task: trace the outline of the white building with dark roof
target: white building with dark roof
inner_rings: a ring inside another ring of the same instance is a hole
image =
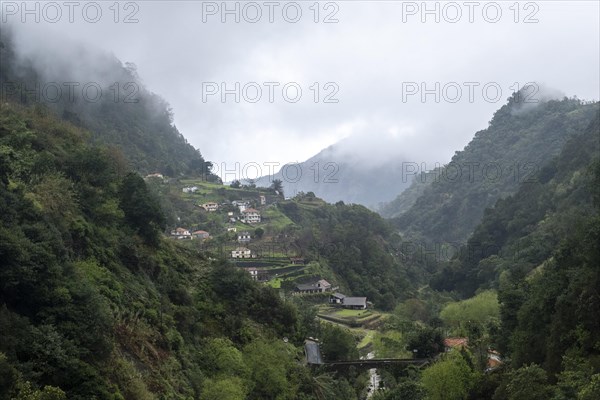
[[[345,297],[342,301],[342,305],[344,308],[353,309],[366,309],[367,307],[367,298],[365,297]]]
[[[322,279],[314,283],[308,284],[298,284],[296,287],[296,291],[302,293],[320,293],[325,292],[331,290],[331,284],[325,280]]]
[[[259,211],[255,209],[251,208],[247,208],[241,212],[242,216],[242,221],[246,223],[253,224],[260,223],[261,221],[261,216]]]

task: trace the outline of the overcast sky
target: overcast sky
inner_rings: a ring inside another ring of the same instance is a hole
[[[124,62],[134,62],[146,87],[168,100],[175,114],[175,124],[192,145],[217,164],[303,161],[326,147],[346,138],[343,151],[358,154],[373,162],[400,155],[415,161],[448,162],[454,151],[462,149],[477,130],[485,128],[492,115],[516,87],[531,82],[588,100],[600,98],[600,57],[599,6],[597,1],[554,1],[516,2],[428,2],[429,14],[424,14],[422,2],[374,1],[296,2],[227,2],[232,14],[223,14],[222,2],[178,1],[121,2],[117,16],[112,2],[98,2],[103,15],[96,18],[96,6],[81,2],[73,11],[73,23],[69,22],[69,9],[58,1],[62,16],[58,19],[55,9],[39,6],[40,20],[36,23],[33,15],[22,15],[21,2],[2,2],[3,19],[19,27],[23,40],[40,43],[47,52],[65,45],[64,37],[107,50]],[[221,83],[234,92],[238,81],[240,102],[236,103],[234,93],[221,98]],[[422,99],[422,88],[433,91]],[[255,103],[258,86],[263,96]],[[135,23],[123,23],[128,16]],[[542,96],[532,92],[531,100]]]

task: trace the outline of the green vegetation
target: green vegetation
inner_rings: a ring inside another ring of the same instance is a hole
[[[422,176],[418,176],[413,188],[394,202],[401,208],[410,207],[404,211],[385,208],[385,215],[395,217],[395,226],[416,242],[426,245],[449,243],[454,248],[467,240],[483,216],[485,209],[494,205],[496,201],[516,192],[520,186],[535,185],[537,172],[553,157],[558,155],[566,141],[575,134],[581,133],[593,118],[598,108],[597,104],[583,104],[577,99],[544,102],[526,110],[520,93],[515,93],[506,104],[495,113],[487,129],[477,132],[471,142],[461,151],[457,151],[449,164]],[[423,189],[422,179],[426,182]],[[403,199],[404,195],[411,199]]]
[[[273,289],[253,283],[248,275],[219,260],[210,261],[204,254],[161,237],[163,215],[155,196],[140,177],[129,172],[114,150],[86,145],[85,135],[72,124],[54,119],[52,112],[8,103],[0,111],[0,249],[3,265],[0,271],[0,395],[17,399],[184,399],[208,397],[216,399],[314,399],[315,389],[311,372],[300,364],[302,339],[314,332],[314,314],[302,314],[291,303],[284,303]],[[349,352],[348,344],[333,354]],[[338,397],[338,389],[334,386],[328,388]],[[347,381],[339,387],[347,393]],[[339,344],[331,339],[332,349]]]
[[[408,345],[406,338],[401,332],[392,330],[382,332],[378,332],[374,335],[373,342],[373,348],[378,358],[412,358],[413,353],[407,349]]]
[[[546,141],[558,134],[565,139],[556,144],[557,156],[544,161],[528,182],[520,182],[513,195],[497,201],[494,207],[486,210],[467,242],[431,279],[432,288],[420,288],[415,297],[401,302],[386,322],[385,329],[402,332],[409,346],[419,346],[419,354],[435,354],[435,333],[438,326],[448,335],[468,338],[468,349],[455,349],[418,375],[418,382],[395,372],[382,374],[387,389],[377,394],[383,399],[391,399],[404,388],[411,388],[405,398],[445,398],[449,399],[488,398],[496,400],[529,399],[580,399],[598,397],[600,330],[597,317],[600,255],[600,149],[600,116],[597,104],[583,105],[573,99],[550,103],[525,114],[510,114],[508,107],[498,112],[488,131],[496,130],[504,124],[514,125],[514,133],[519,132],[517,124],[527,124],[529,135],[537,129]],[[465,187],[458,191],[448,191],[461,207],[468,204],[469,188]],[[424,210],[423,218],[427,216],[427,203],[419,210],[419,202],[436,191],[435,185],[431,185],[413,206],[413,214]],[[424,233],[427,240],[443,239],[445,225],[435,235]],[[480,148],[456,157],[481,157]],[[505,147],[506,152],[528,150],[522,142],[517,148]],[[455,221],[458,236],[467,225],[461,221]],[[497,131],[499,143],[513,133]],[[441,217],[445,204],[431,212]],[[474,139],[470,147],[486,136],[484,132]],[[487,354],[488,347],[500,352]],[[499,193],[487,187],[485,193]],[[555,118],[565,112],[560,122]],[[409,217],[408,211],[399,221]]]
[[[64,82],[72,82],[74,77],[67,72],[78,67],[89,71],[86,82],[94,82],[100,85],[103,94],[98,101],[88,101],[79,96],[62,96],[59,101],[48,101],[42,96],[17,90],[11,96],[12,90],[3,91],[3,99],[28,105],[44,105],[56,116],[86,130],[89,135],[86,140],[112,148],[119,148],[124,156],[122,160],[142,175],[159,172],[168,177],[197,176],[209,181],[219,181],[218,177],[210,173],[211,163],[204,160],[199,151],[189,144],[173,124],[173,116],[169,105],[164,99],[146,89],[137,74],[135,65],[129,63],[124,66],[113,55],[99,54],[82,46],[77,49],[78,55],[77,60],[56,59],[54,68],[49,68],[55,75],[48,76],[48,71],[36,71],[28,60],[17,61],[10,30],[7,26],[2,33],[0,51],[0,86],[10,88],[19,85],[30,88],[45,84],[49,79],[60,87],[67,87]]]
[[[334,274],[333,279],[340,285],[341,291],[358,296],[366,296],[379,309],[392,310],[397,300],[407,295],[408,285],[406,269],[397,255],[401,246],[400,238],[394,234],[390,225],[376,214],[359,205],[346,205],[341,202],[334,205],[324,204],[316,206],[304,206],[305,195],[300,195],[294,201],[279,203],[278,208],[298,226],[294,247],[303,250],[305,257],[318,260],[321,265],[327,265]]]
[[[437,362],[423,372],[421,379],[422,384],[428,394],[427,399],[436,400],[442,400],[449,399],[458,400],[467,399],[469,391],[473,382],[473,373],[467,362],[460,353],[451,352],[441,360]]]
[[[369,374],[352,368],[342,373],[303,365],[303,340],[318,337],[325,361],[353,360],[372,351],[376,357],[428,359],[426,368],[395,366],[377,368],[385,387],[374,394],[373,400],[415,399],[588,400],[600,398],[600,268],[600,116],[597,105],[566,98],[522,109],[517,92],[492,120],[450,164],[430,173],[384,209],[392,224],[360,205],[327,204],[310,192],[283,201],[281,180],[263,188],[251,181],[223,186],[210,172],[210,164],[176,131],[167,103],[141,86],[138,103],[117,102],[40,104],[27,96],[4,99],[0,116],[0,397],[21,400],[105,399],[330,400],[364,398]],[[325,277],[347,295],[366,296],[375,306],[366,310],[348,310],[327,305],[329,293],[293,295],[295,284],[311,282]],[[272,275],[264,285],[226,260],[240,243],[231,228],[250,232],[256,258],[236,260],[238,267],[256,267]],[[36,82],[38,72],[15,64],[12,45],[0,46],[0,81]],[[465,173],[458,179],[446,179],[453,167],[478,164],[510,169],[501,179],[477,179]],[[107,57],[97,65],[123,81],[140,82],[134,67]],[[412,252],[415,241],[457,250],[450,260],[432,260]],[[168,240],[164,234],[179,226],[211,232],[210,240]],[[234,199],[261,210],[261,223],[242,223]],[[199,204],[217,202],[219,211],[206,211]],[[158,171],[171,179],[140,177]]]
[[[464,335],[469,326],[476,324],[482,326],[492,323],[497,323],[499,319],[499,306],[497,294],[493,291],[484,291],[472,298],[463,301],[453,302],[446,305],[440,313],[440,317],[446,326],[462,331],[461,333]]]

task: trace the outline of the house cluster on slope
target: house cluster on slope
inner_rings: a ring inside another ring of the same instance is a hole
[[[216,212],[223,208],[227,207],[230,210],[232,206],[237,208],[240,214],[236,221],[233,210],[227,212],[228,222],[234,223],[238,220],[244,223],[251,224],[257,224],[261,222],[261,212],[251,207],[250,201],[242,200],[235,200],[230,203],[226,202],[221,204],[214,202],[208,202],[197,205],[207,212]],[[259,201],[261,205],[266,204],[266,197],[262,194]],[[183,188],[187,190],[192,188]]]
[[[339,305],[344,308],[351,309],[367,309],[367,297],[354,297],[335,292],[330,294],[329,299],[329,303],[335,305]],[[332,292],[333,289],[331,284],[327,280],[321,279],[313,283],[307,284],[298,284],[296,287],[296,293],[303,294],[317,293]]]
[[[205,240],[210,238],[209,232],[202,230],[190,231],[189,229],[178,227],[170,232],[170,237],[177,240],[189,240],[196,239]]]
[[[261,223],[262,219],[261,212],[251,206],[254,204],[267,205],[267,195],[259,195],[257,199],[251,200],[241,200],[225,201],[221,203],[213,202],[208,202],[196,205],[206,212],[211,213],[223,212],[227,214],[227,223],[230,225],[226,227],[227,232],[236,232],[237,228],[233,225],[238,221],[246,224],[253,225]],[[177,240],[206,239],[210,238],[210,233],[201,230],[193,231],[183,227],[178,227],[170,232],[170,237]],[[240,248],[232,251],[232,258],[253,258],[253,254],[247,249]],[[196,193],[201,189],[197,186],[186,186],[181,189],[185,193]],[[248,236],[248,240],[240,240],[238,237],[238,242],[242,244],[249,242],[249,234],[245,232]],[[146,177],[159,177],[160,174],[153,174]]]

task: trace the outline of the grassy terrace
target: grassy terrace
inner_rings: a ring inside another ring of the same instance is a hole
[[[265,208],[261,211],[261,215],[262,219],[261,224],[257,225],[263,227],[266,225],[270,226],[273,229],[280,230],[288,226],[294,225],[294,223],[275,206],[270,206]]]
[[[323,305],[319,307],[318,316],[322,319],[356,328],[366,326],[378,320],[382,317],[382,313],[370,309],[364,310],[358,310],[344,309],[328,305]]]

